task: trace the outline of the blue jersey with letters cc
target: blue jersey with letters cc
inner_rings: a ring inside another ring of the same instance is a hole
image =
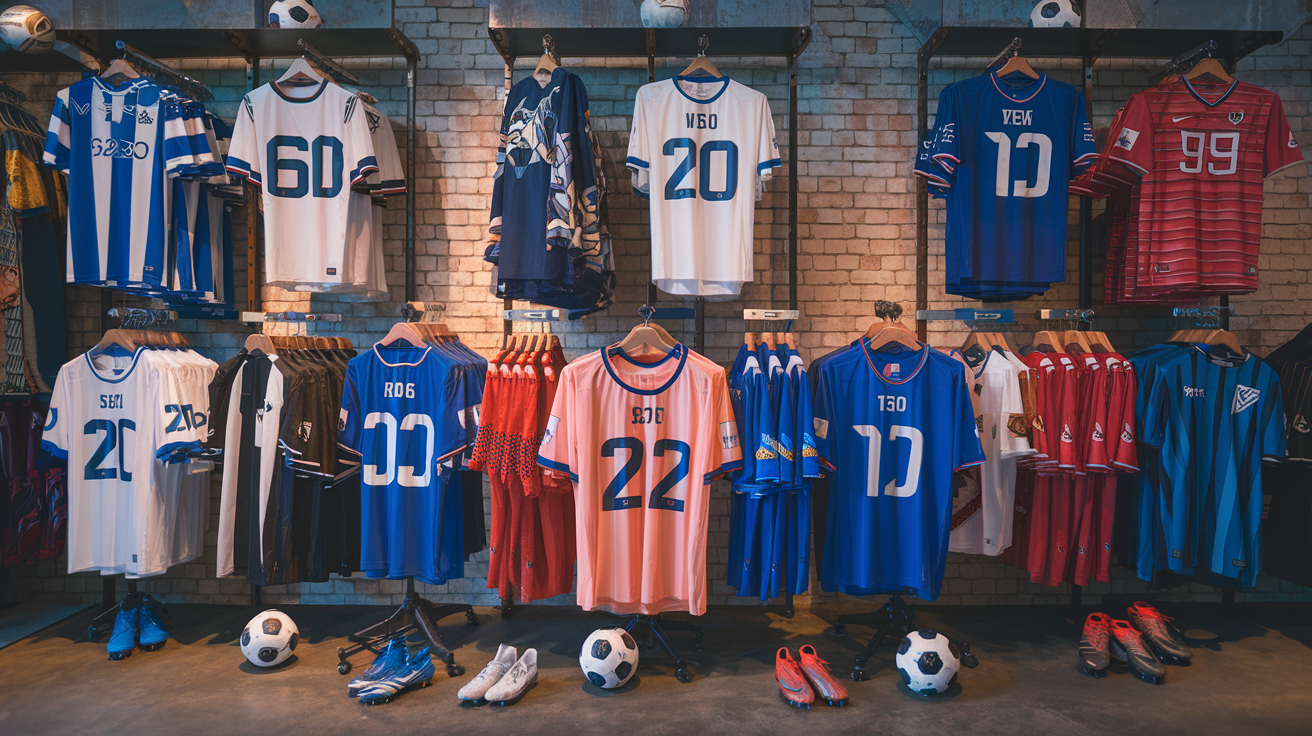
[[[917,596],[931,601],[939,595],[949,542],[953,471],[985,462],[962,366],[951,358],[928,348],[913,351],[896,344],[874,353],[865,339],[817,362],[810,370],[819,372],[814,403],[815,439],[822,465],[830,475],[828,519],[821,573],[822,589],[860,595],[915,589]]]

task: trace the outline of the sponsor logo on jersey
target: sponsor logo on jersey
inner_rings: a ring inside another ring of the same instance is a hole
[[[1092,436],[1093,440],[1097,442],[1101,442],[1105,440],[1105,436],[1102,428],[1099,422],[1095,422],[1094,430]]]
[[[1008,429],[1015,437],[1026,437],[1030,424],[1024,414],[1010,414],[1007,424]]]
[[[725,451],[740,447],[740,440],[737,431],[736,421],[722,422],[720,428],[722,446]]]
[[[1131,426],[1128,422],[1123,425],[1123,430],[1121,434],[1121,440],[1126,443],[1130,443],[1133,442],[1133,434]]]
[[[1238,125],[1244,118],[1244,112],[1240,110],[1230,111],[1228,118],[1233,125]]]
[[[1197,117],[1193,115],[1184,115],[1182,116],[1174,116],[1172,119],[1173,122],[1178,123],[1184,120]]]
[[[256,416],[257,422],[262,423],[266,413],[272,412],[273,408],[270,401],[266,399],[263,404],[256,412]]]
[[[1231,565],[1238,569],[1245,569],[1248,567],[1248,563],[1245,561],[1237,559],[1233,559],[1231,562]]]
[[[1171,559],[1182,559],[1182,550],[1177,549],[1171,551]]]
[[[381,115],[375,111],[367,107],[365,109],[366,119],[371,135],[376,132],[381,121]]]
[[[782,458],[790,462],[794,462],[794,454],[790,448],[791,444],[786,436],[781,435],[780,440],[776,440],[764,434],[762,436],[762,444],[767,445]]]
[[[1260,397],[1261,391],[1252,387],[1244,386],[1237,386],[1232,406],[1232,414],[1238,414],[1255,404]]]
[[[1035,430],[1041,433],[1046,432],[1044,421],[1040,415],[1034,414],[1032,421],[1032,425]]]
[[[1030,126],[1032,123],[1033,110],[1020,110],[1002,109],[1003,121],[1004,125]]]
[[[1184,397],[1205,398],[1205,388],[1200,388],[1185,386],[1183,387]]]
[[[149,114],[147,110],[143,109],[138,114],[137,118],[139,124],[144,124],[148,125],[154,123],[154,119]]]
[[[827,439],[827,434],[829,423],[828,421],[819,417],[813,417],[813,423],[816,437],[822,440]]]
[[[1291,131],[1287,143],[1287,147],[1293,149],[1298,148],[1299,144],[1293,136]]]
[[[776,459],[777,456],[766,447],[762,446],[755,452],[755,459],[759,461],[764,461]]]
[[[1306,419],[1301,413],[1295,416],[1292,427],[1300,433],[1308,433],[1312,430],[1312,426],[1310,426]]]
[[[71,106],[77,115],[88,115],[91,106],[90,103],[80,104],[76,101],[72,101]]]
[[[1115,145],[1128,151],[1132,149],[1139,135],[1139,131],[1134,130],[1127,127],[1123,127],[1121,132],[1118,137]]]
[[[1073,436],[1070,428],[1068,424],[1063,425],[1063,430],[1061,438],[1061,441],[1065,443],[1074,443]]]

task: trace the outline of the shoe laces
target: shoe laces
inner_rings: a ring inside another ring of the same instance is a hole
[[[1172,621],[1173,618],[1165,615],[1153,607],[1147,606],[1143,606],[1135,609],[1137,616],[1144,619],[1166,622]]]
[[[1146,656],[1147,652],[1143,646],[1141,638],[1138,632],[1131,627],[1126,626],[1124,627],[1116,627],[1116,637],[1121,646],[1135,654]]]

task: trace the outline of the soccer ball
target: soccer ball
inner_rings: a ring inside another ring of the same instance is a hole
[[[1030,15],[1029,26],[1037,28],[1077,28],[1081,26],[1081,13],[1079,5],[1075,0],[1044,0],[1035,5]]]
[[[956,646],[951,643],[947,637],[932,631],[923,629],[909,633],[898,647],[895,662],[904,682],[911,691],[926,696],[944,693],[956,680],[960,666],[960,656]]]
[[[13,49],[23,53],[42,53],[50,51],[53,47],[56,39],[54,26],[47,16],[38,9],[25,5],[16,5],[0,13],[0,38]]]
[[[240,642],[243,655],[254,665],[260,667],[272,667],[285,661],[296,648],[299,638],[298,629],[289,616],[275,609],[269,609],[253,617],[241,633]]]
[[[616,627],[607,627],[596,630],[585,640],[580,657],[580,665],[584,673],[591,683],[601,688],[612,689],[623,686],[632,676],[638,663],[639,655],[634,639],[627,631]]]
[[[317,28],[321,26],[322,20],[320,15],[313,5],[313,0],[276,0],[269,9],[269,26],[276,28]]]
[[[688,0],[643,0],[640,10],[640,14],[644,27],[653,28],[672,28],[681,27],[687,21],[689,14]]]

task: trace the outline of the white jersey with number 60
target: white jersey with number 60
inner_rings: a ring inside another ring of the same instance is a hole
[[[652,252],[652,279],[660,289],[670,294],[730,298],[738,296],[743,283],[753,281],[753,208],[774,168],[781,166],[767,97],[726,77],[679,77],[646,85],[638,91],[627,158],[635,192],[650,199]]]

